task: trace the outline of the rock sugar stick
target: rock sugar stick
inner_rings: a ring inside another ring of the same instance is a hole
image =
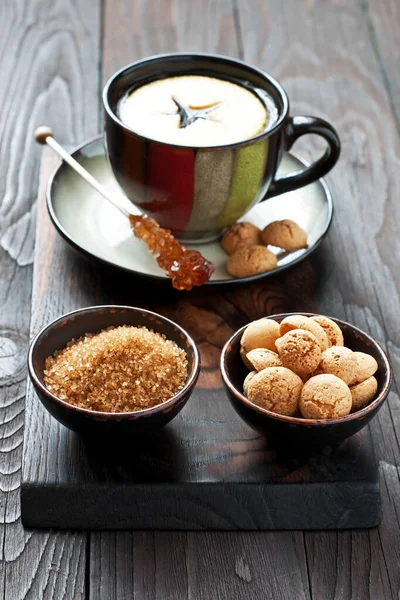
[[[132,215],[85,169],[54,139],[51,129],[43,126],[38,128],[35,133],[36,141],[41,144],[47,144],[84,179],[127,218],[128,218],[135,236],[146,244],[150,251],[156,258],[158,264],[172,281],[172,286],[179,290],[189,290],[196,286],[201,286],[209,280],[215,268],[213,264],[202,256],[200,252],[189,249],[177,241],[168,229],[161,228],[155,220],[145,215]]]

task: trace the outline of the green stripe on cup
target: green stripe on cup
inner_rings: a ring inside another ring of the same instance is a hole
[[[218,228],[226,227],[232,224],[242,217],[254,201],[261,185],[268,153],[268,140],[264,140],[257,143],[241,148],[237,150],[229,196],[223,211],[218,220]]]

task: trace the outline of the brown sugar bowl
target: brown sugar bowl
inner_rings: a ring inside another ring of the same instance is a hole
[[[343,333],[345,345],[355,351],[362,352],[372,355],[378,363],[378,369],[375,375],[378,383],[377,394],[370,404],[362,409],[342,417],[327,419],[306,419],[299,416],[288,416],[274,413],[251,402],[243,393],[243,382],[248,372],[240,356],[240,345],[242,336],[247,325],[238,330],[226,343],[221,353],[220,368],[223,381],[229,399],[233,407],[241,418],[251,427],[259,433],[266,436],[271,445],[313,445],[320,446],[337,444],[361,430],[376,414],[388,396],[392,378],[392,373],[389,359],[380,344],[369,335],[356,327],[343,321],[329,317],[338,324]],[[279,322],[290,315],[299,313],[288,313],[268,316],[269,319],[273,319]],[[306,316],[314,316],[310,313],[300,313]]]
[[[28,372],[36,393],[44,406],[54,418],[67,427],[84,435],[96,435],[145,434],[164,426],[178,414],[187,402],[196,384],[200,370],[200,357],[195,343],[184,329],[175,323],[160,315],[140,308],[126,306],[107,305],[90,307],[74,311],[58,318],[42,329],[32,341],[28,355]],[[129,412],[105,412],[80,407],[59,398],[46,388],[44,371],[46,358],[54,355],[55,351],[61,350],[73,339],[77,340],[89,332],[94,334],[111,327],[118,327],[123,325],[146,328],[163,335],[185,351],[188,365],[186,381],[181,389],[170,398],[154,406]]]

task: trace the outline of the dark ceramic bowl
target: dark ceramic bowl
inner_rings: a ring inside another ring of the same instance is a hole
[[[189,398],[196,384],[200,370],[200,362],[199,353],[195,343],[179,325],[160,315],[140,308],[109,305],[90,307],[74,311],[59,318],[48,325],[37,334],[30,347],[28,357],[28,365],[29,375],[39,399],[52,416],[67,427],[82,434],[140,434],[155,430],[165,425],[179,413]],[[119,326],[121,325],[144,326],[164,335],[186,351],[188,360],[188,377],[184,388],[166,402],[154,407],[133,412],[116,413],[95,411],[77,407],[59,399],[45,388],[43,374],[45,359],[56,351],[64,348],[71,339],[76,339],[87,333],[96,333],[110,326]]]
[[[223,381],[232,405],[241,418],[251,427],[258,432],[266,436],[272,444],[284,443],[286,445],[330,445],[339,443],[362,429],[376,414],[386,399],[389,391],[392,377],[391,368],[388,357],[380,345],[369,335],[351,324],[329,317],[339,325],[343,333],[346,346],[353,350],[371,354],[376,360],[378,364],[378,370],[376,376],[378,383],[378,390],[376,398],[366,408],[341,418],[315,420],[280,415],[259,407],[246,398],[243,392],[243,381],[248,372],[239,355],[241,338],[246,326],[242,327],[228,340],[222,351],[220,365]],[[287,313],[269,316],[279,322],[291,314],[303,314],[310,317],[312,313]]]

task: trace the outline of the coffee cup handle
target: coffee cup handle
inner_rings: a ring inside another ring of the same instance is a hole
[[[326,121],[317,117],[305,116],[297,116],[289,118],[286,126],[285,149],[289,150],[298,138],[306,134],[316,134],[324,138],[327,142],[328,146],[323,156],[309,166],[301,170],[293,172],[273,180],[264,199],[264,200],[297,189],[314,182],[328,173],[336,163],[340,154],[340,141],[338,135],[333,127]]]

